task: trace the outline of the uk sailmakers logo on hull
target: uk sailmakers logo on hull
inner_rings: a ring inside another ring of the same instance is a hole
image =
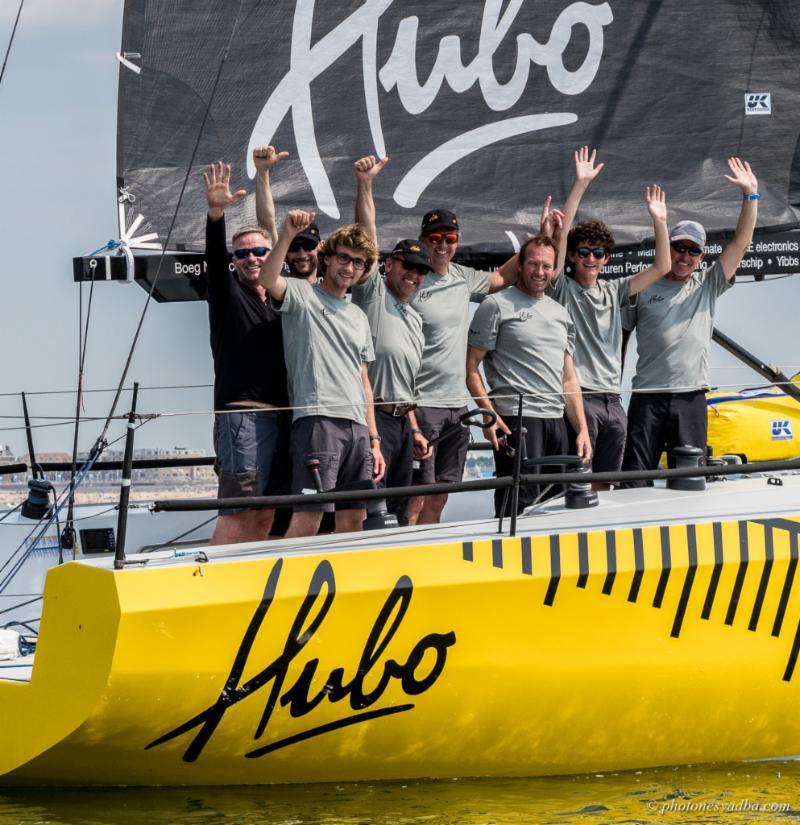
[[[791,420],[787,419],[781,420],[773,420],[770,422],[771,430],[771,439],[774,441],[782,441],[791,440],[794,438]]]

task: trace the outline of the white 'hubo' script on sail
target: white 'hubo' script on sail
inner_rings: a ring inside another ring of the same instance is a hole
[[[253,177],[252,149],[271,140],[284,118],[291,113],[298,154],[320,210],[337,219],[339,210],[317,146],[310,84],[361,39],[362,45],[363,84],[369,123],[376,154],[386,155],[378,96],[378,80],[387,93],[395,88],[404,111],[416,116],[433,105],[445,81],[454,94],[461,94],[477,83],[488,108],[499,113],[518,103],[526,88],[532,63],[546,68],[549,81],[560,94],[576,95],[588,89],[596,76],[603,55],[604,29],[614,18],[608,2],[594,5],[577,1],[566,6],[554,22],[548,41],[542,44],[527,32],[516,35],[516,65],[510,80],[501,84],[494,75],[493,60],[525,0],[510,0],[502,12],[503,0],[485,0],[476,56],[465,66],[461,56],[461,39],[457,34],[441,38],[435,62],[428,79],[420,84],[415,63],[419,20],[415,15],[404,18],[399,25],[391,54],[382,69],[377,67],[377,42],[380,17],[394,0],[369,0],[311,46],[315,0],[297,0],[292,31],[290,68],[271,94],[254,126],[247,152],[248,172]],[[424,190],[436,177],[460,159],[491,144],[517,135],[576,122],[575,112],[534,114],[497,120],[465,132],[432,149],[405,174],[394,192],[394,200],[402,207],[413,208]],[[562,59],[576,25],[584,25],[588,33],[588,47],[582,64],[574,71],[566,68]]]

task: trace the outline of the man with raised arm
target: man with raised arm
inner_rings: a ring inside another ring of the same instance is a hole
[[[572,355],[575,339],[575,328],[565,308],[545,294],[554,276],[557,253],[555,242],[548,236],[538,235],[524,242],[519,254],[519,277],[515,285],[483,301],[471,321],[466,362],[466,382],[470,393],[480,407],[498,412],[498,419],[484,430],[495,451],[496,475],[500,477],[512,475],[514,462],[506,446],[501,446],[497,430],[508,435],[507,446],[524,450],[527,458],[564,454],[568,446],[568,436],[564,417],[565,413],[576,434],[576,453],[587,463],[591,456],[591,446]],[[533,503],[538,495],[538,484],[520,489],[519,510]],[[523,396],[522,428],[525,432],[522,441],[516,427],[519,394]],[[500,516],[505,491],[497,490],[495,497],[496,514]],[[491,400],[487,393],[479,369],[482,362],[491,391]]]
[[[366,365],[374,359],[372,340],[367,318],[361,309],[346,300],[346,292],[366,271],[371,271],[377,259],[377,247],[358,224],[339,228],[327,239],[322,251],[326,267],[325,279],[313,284],[301,279],[284,277],[281,273],[285,254],[295,237],[312,223],[314,215],[296,209],[288,213],[275,250],[262,264],[259,283],[280,306],[286,361],[294,411],[290,448],[292,459],[292,493],[315,491],[317,478],[325,491],[344,484],[381,479],[385,470],[374,415],[372,391]],[[334,510],[334,504],[295,505],[286,537],[316,535],[324,512]],[[336,532],[361,530],[365,514],[363,504],[354,502],[336,507]]]
[[[637,299],[637,365],[632,384],[633,394],[628,412],[628,438],[623,465],[624,470],[657,469],[661,453],[666,449],[669,466],[674,466],[673,448],[686,445],[700,448],[705,456],[707,440],[707,411],[705,395],[708,388],[708,361],[717,299],[733,286],[735,273],[751,242],[757,218],[758,182],[748,163],[731,157],[727,163],[732,174],[724,177],[742,192],[741,209],[733,238],[712,266],[701,269],[706,239],[704,227],[695,221],[681,221],[669,232],[671,268],[666,276],[642,292]],[[646,482],[631,482],[629,486],[645,486]]]
[[[208,213],[206,236],[207,298],[209,309],[210,340],[214,363],[215,448],[219,481],[218,494],[220,498],[258,496],[270,493],[279,482],[274,456],[284,429],[288,401],[280,319],[258,282],[261,267],[269,254],[275,237],[274,209],[268,204],[273,220],[269,226],[244,226],[233,233],[233,273],[229,268],[224,210],[245,196],[245,190],[230,191],[231,167],[220,162],[212,165],[204,175],[207,193]],[[222,544],[261,540],[268,536],[274,516],[273,510],[220,510],[211,544]],[[266,154],[270,166],[280,158],[272,147],[254,150]]]
[[[561,244],[572,267],[573,277],[568,277],[558,269],[547,293],[567,309],[576,327],[574,358],[575,368],[583,396],[584,409],[592,447],[592,469],[597,472],[612,472],[621,469],[626,437],[627,421],[620,397],[622,372],[622,315],[631,297],[645,289],[667,273],[670,267],[666,199],[660,187],[654,185],[645,189],[645,201],[654,226],[655,240],[655,255],[653,264],[631,276],[610,280],[600,278],[614,248],[614,238],[606,224],[596,220],[583,221],[569,231],[566,244]],[[561,234],[573,221],[583,193],[604,165],[595,165],[596,149],[589,154],[588,147],[583,147],[575,153],[576,178],[565,206],[563,218],[558,212],[549,213],[549,198],[545,205],[544,224],[563,222]],[[594,489],[609,489],[609,485],[596,484]],[[563,265],[564,253],[560,249],[559,260]]]
[[[259,147],[252,152],[256,171],[256,217],[259,225],[273,228],[274,233],[273,244],[277,241],[275,214],[269,176],[269,169],[275,162],[289,156],[287,151],[275,154],[273,147]],[[315,223],[311,223],[306,229],[295,237],[287,252],[285,261],[291,277],[302,278],[312,283],[316,282],[318,271],[318,253],[321,243],[319,229]]]
[[[372,334],[375,358],[367,368],[374,395],[377,429],[386,466],[384,481],[386,487],[402,487],[411,485],[413,473],[413,459],[428,458],[429,447],[414,415],[418,396],[416,385],[424,343],[421,317],[409,303],[419,288],[425,275],[431,271],[430,258],[427,250],[417,239],[406,239],[398,242],[385,262],[383,278],[376,266],[352,288],[352,301],[366,313]],[[378,248],[372,181],[388,160],[368,156],[358,160],[354,165],[356,180],[356,221],[361,224]],[[408,524],[407,508],[409,499],[392,499],[387,502],[388,510],[396,515],[401,526]]]

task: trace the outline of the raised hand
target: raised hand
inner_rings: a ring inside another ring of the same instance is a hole
[[[273,145],[257,147],[253,151],[253,161],[258,173],[268,171],[271,166],[289,156],[288,151],[277,152]]]
[[[561,234],[563,228],[564,218],[564,213],[560,210],[551,208],[552,197],[548,195],[544,203],[540,220],[540,233],[552,238]]]
[[[370,155],[361,158],[354,163],[354,172],[357,179],[364,180],[371,180],[378,174],[388,162],[388,156],[378,159],[374,156]]]
[[[247,195],[246,190],[241,190],[231,193],[230,188],[231,166],[220,161],[216,164],[211,164],[207,172],[203,173],[206,185],[209,213],[213,219],[221,217],[227,207],[237,202]]]
[[[756,194],[758,191],[758,182],[748,162],[740,160],[740,158],[732,157],[728,159],[728,165],[733,175],[725,175],[726,180],[732,183],[740,189],[744,195]]]
[[[645,193],[645,198],[647,205],[648,212],[654,220],[661,220],[666,221],[667,217],[666,197],[665,193],[659,185],[646,186]]]
[[[315,217],[315,213],[301,210],[289,210],[284,221],[283,232],[288,238],[293,238],[300,232],[307,228],[313,221]]]
[[[590,154],[588,146],[584,146],[577,150],[574,154],[576,173],[576,181],[584,183],[588,185],[600,172],[604,168],[604,163],[595,164],[597,150],[593,149]]]

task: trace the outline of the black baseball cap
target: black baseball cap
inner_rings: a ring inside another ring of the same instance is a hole
[[[314,242],[315,243],[319,243],[320,239],[320,233],[316,223],[312,222],[303,230],[296,235],[294,239],[306,239]]]
[[[452,211],[445,209],[434,209],[425,214],[422,220],[421,230],[422,234],[426,234],[430,232],[445,228],[450,228],[459,231],[460,227],[456,215]]]
[[[391,259],[401,256],[404,261],[410,264],[427,267],[429,271],[432,271],[429,254],[427,250],[418,240],[410,239],[404,239],[397,243],[390,254]]]

